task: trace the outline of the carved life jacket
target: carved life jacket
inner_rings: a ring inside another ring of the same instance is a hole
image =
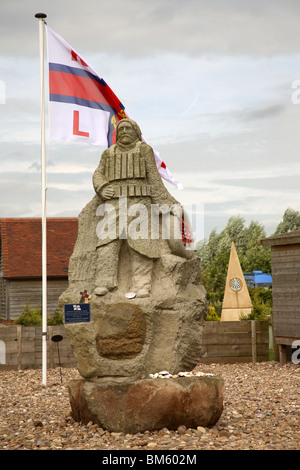
[[[105,163],[105,177],[109,182],[113,184],[115,191],[114,197],[127,196],[127,197],[146,196],[151,196],[151,189],[149,183],[148,185],[145,160],[141,153],[141,143],[140,140],[134,148],[126,151],[122,151],[115,145],[110,148],[110,153]]]

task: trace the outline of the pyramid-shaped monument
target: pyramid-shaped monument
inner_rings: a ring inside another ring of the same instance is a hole
[[[252,305],[248,290],[240,264],[236,249],[234,243],[232,243],[225,288],[221,317],[221,321],[239,321],[241,315],[247,315],[251,313]]]

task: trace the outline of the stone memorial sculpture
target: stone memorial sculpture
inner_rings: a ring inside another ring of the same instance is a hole
[[[164,250],[160,240],[154,237],[159,235],[159,223],[155,209],[160,210],[157,206],[161,206],[171,214],[176,209],[180,211],[179,203],[168,193],[157,171],[153,152],[150,146],[142,142],[141,131],[134,121],[123,119],[117,127],[117,143],[104,152],[99,165],[94,174],[93,180],[95,190],[100,199],[109,202],[98,209],[98,213],[109,211],[112,218],[110,230],[105,234],[100,225],[98,231],[97,256],[96,295],[103,295],[117,287],[117,282],[120,247],[122,240],[125,239],[129,253],[132,282],[131,289],[136,293],[136,297],[148,297],[150,293],[153,263],[154,259],[159,259]],[[184,249],[181,239],[177,240],[173,237],[168,239],[177,245],[169,248],[185,258],[188,253]],[[136,230],[137,226],[135,219],[131,220],[139,211],[139,231]],[[125,217],[121,217],[123,210]],[[102,262],[109,259],[109,263]]]
[[[188,241],[182,230],[189,223],[183,208],[167,190],[157,169],[152,148],[142,140],[140,128],[134,121],[126,118],[120,121],[116,129],[117,143],[103,152],[100,162],[93,175],[95,195],[78,216],[78,236],[69,264],[69,288],[60,296],[60,304],[78,304],[83,291],[89,292],[90,322],[64,324],[83,380],[70,384],[70,398],[74,414],[81,420],[85,416],[116,430],[142,430],[146,424],[131,425],[113,422],[111,426],[103,416],[103,402],[109,407],[107,400],[110,395],[112,404],[121,395],[129,407],[127,394],[133,393],[132,404],[145,401],[144,393],[157,395],[157,383],[148,377],[152,374],[166,369],[172,375],[180,371],[191,370],[196,366],[201,356],[202,332],[207,311],[206,293],[201,283],[200,259],[187,247]],[[201,424],[216,420],[219,414],[222,400],[220,382],[213,384],[213,396],[218,395],[212,407],[209,399],[210,417],[203,420]],[[179,388],[184,396],[187,392],[173,382],[171,392],[164,389],[163,396],[176,394]],[[160,420],[150,426],[159,426]],[[199,381],[191,387],[199,387]],[[181,378],[181,385],[187,378]]]

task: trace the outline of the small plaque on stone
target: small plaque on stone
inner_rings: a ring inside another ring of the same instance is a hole
[[[65,323],[73,323],[90,322],[90,305],[86,303],[82,304],[64,304]]]

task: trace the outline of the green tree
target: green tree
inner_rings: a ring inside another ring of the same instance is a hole
[[[295,210],[291,208],[287,208],[285,212],[282,220],[278,225],[274,234],[274,235],[278,235],[284,233],[297,230],[300,230],[300,212]]]
[[[271,273],[271,253],[270,248],[266,248],[259,244],[258,245],[258,240],[266,237],[265,231],[262,225],[257,222],[251,221],[249,227],[244,229],[244,233],[246,242],[242,256],[241,265],[244,272],[251,272],[255,270],[260,270],[266,273]]]
[[[255,221],[251,221],[248,227],[245,226],[245,221],[241,216],[236,216],[229,219],[225,228],[218,235],[215,228],[211,233],[208,240],[203,240],[199,245],[197,253],[200,257],[203,271],[202,276],[202,281],[206,289],[208,298],[213,305],[218,302],[222,301],[224,292],[230,252],[232,242],[234,242],[243,272],[251,272],[254,270],[261,270],[268,273],[271,272],[271,261],[270,248],[265,248],[257,243],[258,239],[265,238],[266,234],[263,226],[259,223]]]
[[[221,237],[217,234],[216,229],[213,229],[209,236],[209,239],[198,242],[197,247],[197,253],[201,258],[201,264],[203,269],[207,268],[209,266],[216,255],[218,251],[219,237]]]
[[[242,217],[238,216],[232,216],[228,221],[226,226],[220,235],[219,240],[218,247],[218,251],[223,250],[230,250],[232,242],[234,242],[236,247],[237,251],[243,252],[245,247],[245,232],[244,234],[245,229],[244,227],[245,221]]]
[[[207,293],[207,297],[210,302],[214,305],[219,302],[223,300],[224,289],[225,285],[228,266],[230,251],[228,250],[220,250],[212,260],[210,265],[205,268],[202,274],[202,281]]]

